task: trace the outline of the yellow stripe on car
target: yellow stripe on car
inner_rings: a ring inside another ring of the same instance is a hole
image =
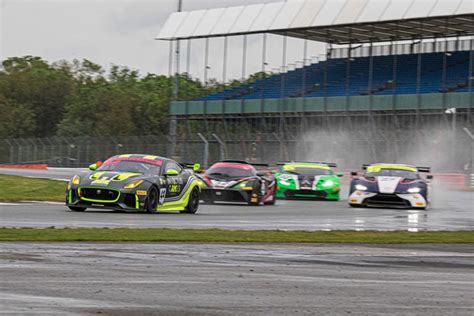
[[[189,201],[190,195],[192,191],[196,186],[200,188],[197,180],[193,180],[193,182],[189,185],[188,189],[184,195],[178,200],[170,202],[166,202],[162,204],[157,206],[157,211],[180,211],[184,210],[187,205]]]
[[[139,175],[140,175],[140,173],[126,172],[115,176],[112,180],[118,181],[122,181],[134,176]]]

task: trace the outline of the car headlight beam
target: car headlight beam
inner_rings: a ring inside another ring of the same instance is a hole
[[[356,190],[363,191],[367,191],[368,188],[365,186],[360,184],[356,184],[355,187]]]
[[[80,183],[80,176],[76,175],[72,178],[72,184],[75,185],[79,185]]]
[[[334,181],[331,180],[327,180],[323,182],[322,186],[325,187],[330,187],[334,185],[335,184]]]
[[[407,191],[410,193],[418,193],[422,190],[418,187],[412,187],[413,188],[409,188]]]

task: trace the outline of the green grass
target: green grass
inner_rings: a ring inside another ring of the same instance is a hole
[[[0,175],[0,202],[36,201],[56,201],[61,202],[65,201],[65,192],[67,184],[65,181],[50,180],[24,177],[7,175]]]
[[[261,243],[356,243],[379,244],[436,243],[474,243],[474,231],[441,231],[421,232],[391,231],[318,231],[314,232],[302,231],[261,230],[257,231],[209,229],[168,229],[164,228],[144,229],[135,229],[119,228],[115,229],[101,228],[63,228],[59,229],[53,228],[36,229],[30,228],[0,228],[0,241],[78,241],[135,242],[234,242]]]

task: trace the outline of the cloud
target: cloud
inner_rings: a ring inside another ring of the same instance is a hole
[[[112,64],[124,65],[139,70],[142,74],[151,73],[168,74],[169,42],[154,40],[168,16],[177,9],[177,0],[25,0],[0,0],[0,59],[14,56],[35,55],[50,61],[79,59],[86,58],[102,65],[107,68]],[[203,9],[275,1],[249,0],[183,0],[183,10]],[[242,37],[229,38],[229,60],[227,78],[240,78],[242,66]],[[248,53],[246,75],[261,69],[261,35],[248,36]],[[211,46],[209,78],[222,78],[223,56],[222,38],[210,39]],[[192,59],[191,72],[194,77],[203,77],[204,70],[204,40],[194,40],[192,44]],[[273,34],[269,43],[269,68],[281,66],[281,38]],[[289,45],[287,61],[301,60],[301,51],[295,48],[302,45]],[[186,52],[182,51],[181,70],[185,70]]]

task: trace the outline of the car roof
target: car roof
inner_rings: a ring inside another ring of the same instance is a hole
[[[233,162],[216,162],[209,168],[232,168],[246,170],[255,170],[255,168],[251,165],[247,163]]]
[[[140,154],[120,154],[122,155],[118,155],[111,157],[114,158],[141,158],[149,160],[171,160],[171,159],[159,156],[154,155]]]

